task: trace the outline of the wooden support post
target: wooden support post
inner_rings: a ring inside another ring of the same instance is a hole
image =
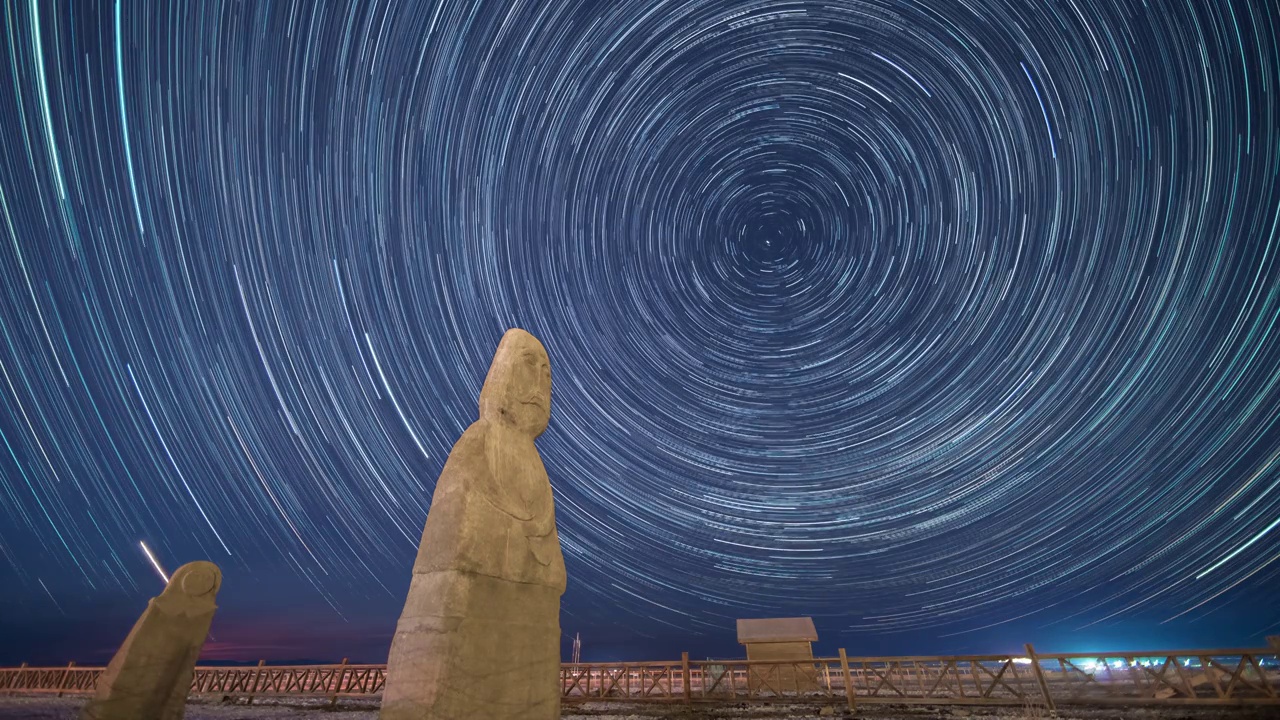
[[[265,659],[260,659],[251,685],[248,689],[250,694],[248,695],[247,702],[248,705],[252,705],[254,694],[258,690],[263,667],[265,664]]]
[[[68,663],[67,667],[64,671],[58,685],[58,697],[62,697],[67,686],[67,682],[70,678],[71,672],[75,665],[74,660]]]
[[[1258,659],[1256,654],[1252,653],[1246,656],[1264,690],[1269,697],[1273,699],[1277,697],[1275,689]]]
[[[1048,685],[1041,666],[1032,644],[1028,643],[1024,646],[1031,662],[1032,668],[1041,691],[1044,702],[1050,713],[1056,716],[1056,708],[1050,693]]]
[[[18,672],[15,677],[14,683],[10,688],[8,693],[10,696],[14,695],[16,690],[24,689],[23,684],[24,676],[29,663],[23,662],[19,668]]]
[[[340,668],[335,676],[334,684],[329,699],[329,708],[336,707],[337,697],[341,689],[342,683],[345,677],[347,666],[349,662],[349,658],[343,657]]]
[[[692,697],[691,690],[691,675],[689,661],[689,652],[682,652],[682,673],[683,699],[685,704],[691,704]]]
[[[856,696],[852,681],[852,677],[849,666],[845,648],[839,648],[838,653],[840,661],[843,678],[848,709],[851,711],[856,711]]]

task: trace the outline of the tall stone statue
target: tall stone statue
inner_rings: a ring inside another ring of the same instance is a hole
[[[216,608],[215,599],[221,583],[220,569],[211,562],[197,561],[181,566],[171,577],[163,592],[151,600],[98,681],[94,698],[82,710],[82,720],[182,720],[192,681],[195,663],[207,636]]]
[[[380,719],[385,720],[556,720],[560,717],[560,648],[559,603],[566,586],[566,574],[555,522],[552,488],[533,440],[544,431],[550,419],[551,379],[548,355],[539,340],[521,329],[511,329],[504,334],[480,394],[479,419],[467,428],[453,448],[437,481],[406,601],[391,647]]]

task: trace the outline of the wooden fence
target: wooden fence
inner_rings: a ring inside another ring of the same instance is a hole
[[[799,661],[688,661],[611,664],[566,664],[562,670],[562,689],[565,700],[606,700],[688,702],[738,702],[796,700],[848,705],[871,704],[992,705],[1042,706],[1051,710],[1060,704],[1178,705],[1183,704],[1280,704],[1280,660],[1275,649],[1231,649],[1124,652],[1094,654],[1038,653],[1029,645],[1025,656],[997,655],[874,657],[847,657],[842,649],[838,657]]]
[[[1037,653],[1029,644],[1024,655],[848,657],[842,648],[837,656],[800,661],[690,660],[686,652],[679,661],[563,664],[561,674],[562,698],[567,702],[600,701],[689,703],[800,702],[856,706],[860,704],[1017,705],[1053,710],[1060,705],[1280,705],[1280,648],[1191,650],[1095,653]],[[300,666],[196,667],[191,690],[193,696],[238,698],[285,697],[327,698],[333,704],[341,697],[378,697],[384,687],[386,666],[350,664],[345,659],[341,664]],[[104,668],[69,665],[62,667],[0,668],[0,693],[89,694]]]

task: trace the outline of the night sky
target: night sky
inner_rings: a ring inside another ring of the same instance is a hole
[[[385,660],[435,481],[452,444],[477,414],[478,389],[503,330],[523,326],[549,348],[554,379],[553,421],[538,443],[552,482],[569,577],[561,628],[582,634],[585,660],[736,656],[734,618],[813,615],[824,654],[1005,652],[1030,641],[1046,652],[1261,645],[1280,622],[1280,8],[1270,0],[870,0],[563,0],[524,2],[7,2],[0,46],[0,664],[106,660],[162,581],[139,543],[166,569],[208,558],[225,573],[207,659]]]

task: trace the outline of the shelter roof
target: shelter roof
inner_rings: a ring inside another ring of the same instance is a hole
[[[763,642],[783,642],[806,641],[812,642],[818,639],[812,618],[808,617],[786,618],[737,619],[737,637],[740,644]]]

